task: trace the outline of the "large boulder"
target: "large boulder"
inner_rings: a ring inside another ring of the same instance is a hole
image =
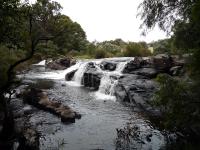
[[[173,66],[173,60],[171,56],[166,54],[159,54],[153,57],[153,64],[156,70],[157,70],[161,73],[169,73],[170,68]]]
[[[100,65],[101,69],[104,70],[114,71],[116,69],[117,63],[109,61],[102,61]]]
[[[46,63],[46,67],[54,70],[63,70],[75,64],[75,60],[74,60],[70,58],[62,58],[52,61],[50,61]]]
[[[34,106],[45,111],[47,111],[60,117],[62,122],[69,123],[74,123],[76,118],[79,119],[81,115],[71,109],[70,107],[62,105],[61,103],[53,101],[51,101],[48,97],[47,93],[39,89],[31,88],[33,89],[31,89],[27,91],[23,94],[23,98],[24,102],[25,102]]]
[[[130,73],[134,74],[139,75],[147,77],[151,79],[156,77],[158,73],[158,71],[154,68],[141,68],[136,70]]]
[[[152,108],[150,104],[154,93],[158,88],[158,86],[156,82],[152,80],[147,79],[146,77],[132,74],[126,74],[119,78],[118,83],[115,88],[115,93],[117,100],[130,103],[138,108],[142,108],[141,109],[152,113],[152,115],[158,115],[158,111],[154,108]]]
[[[85,87],[93,88],[94,90],[98,90],[99,86],[100,86],[100,82],[102,77],[102,73],[96,70],[96,68],[91,68],[89,69],[84,73],[82,83]]]
[[[67,73],[65,76],[65,80],[67,81],[71,81],[74,76],[75,72],[76,74],[77,68],[76,70],[72,70],[72,71]]]
[[[138,69],[139,69],[143,67],[148,66],[149,62],[149,60],[148,59],[144,59],[141,57],[136,57],[128,63],[126,65],[123,71],[123,73],[131,73]]]

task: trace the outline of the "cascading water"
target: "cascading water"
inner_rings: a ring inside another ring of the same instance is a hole
[[[98,99],[103,99],[103,100],[107,99],[111,100],[115,100],[114,92],[114,88],[117,83],[117,80],[112,78],[111,76],[107,74],[108,75],[104,75],[101,79],[101,80],[100,84],[99,89],[95,94],[95,95],[97,98]]]
[[[45,89],[51,99],[61,102],[65,105],[69,106],[81,113],[84,116],[74,124],[67,125],[60,123],[60,119],[53,115],[43,111],[32,111],[31,115],[28,115],[27,123],[36,128],[44,138],[40,138],[40,150],[53,149],[68,149],[72,150],[83,149],[108,149],[112,150],[117,149],[135,149],[135,147],[139,147],[139,149],[163,149],[162,146],[165,142],[164,136],[159,131],[152,128],[151,125],[141,118],[142,115],[139,115],[131,109],[119,103],[114,102],[115,98],[114,93],[114,88],[126,65],[131,60],[127,58],[123,59],[119,58],[115,60],[113,59],[105,59],[116,64],[117,64],[115,71],[102,70],[100,66],[102,60],[86,60],[77,62],[76,64],[65,70],[59,71],[45,70],[44,66],[34,66],[32,71],[28,72],[25,77],[32,84],[37,82],[37,87],[42,88],[44,83],[53,84],[51,89]],[[73,83],[79,83],[80,85],[84,74],[90,68],[86,65],[92,62],[97,71],[101,76],[99,90],[95,92],[81,88],[73,87]],[[132,136],[129,136],[132,125],[134,130],[137,126],[140,134],[139,140],[129,139]],[[76,71],[73,81],[65,81],[65,74]],[[122,145],[124,141],[126,147],[121,147],[121,145],[115,145],[117,135]],[[126,134],[126,128],[123,127],[127,123],[127,130],[128,134]],[[38,71],[37,67],[43,67],[43,69]],[[130,117],[134,122],[130,125]],[[119,128],[122,134],[115,130]],[[31,109],[26,107],[25,107],[22,109]],[[106,102],[103,100],[110,100]],[[21,109],[21,102],[20,104],[20,111]],[[134,147],[128,147],[129,145]],[[42,80],[38,80],[42,78]],[[66,84],[66,86],[62,86]]]
[[[127,61],[125,62],[121,62],[118,64],[115,72],[121,74],[123,70],[128,62]]]
[[[116,99],[114,95],[114,88],[116,85],[118,81],[117,77],[118,78],[121,75],[123,70],[127,63],[128,62],[119,62],[117,65],[116,70],[112,72],[110,72],[104,71],[103,74],[103,78],[102,76],[100,84],[99,89],[95,94],[95,95],[97,98],[98,99],[107,99],[114,100]]]
[[[33,64],[39,66],[44,66],[46,62],[46,60],[44,60],[36,64]]]
[[[81,86],[82,82],[82,78],[84,74],[85,70],[86,72],[88,62],[82,62],[79,68],[74,75],[73,80],[76,84],[77,82],[77,85]]]

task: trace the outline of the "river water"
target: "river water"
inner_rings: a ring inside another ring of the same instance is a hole
[[[43,66],[44,62],[39,63],[39,65],[34,65],[28,73],[20,76],[24,81],[24,82],[36,87],[46,89],[50,99],[61,102],[64,104],[68,105],[73,109],[82,114],[82,118],[71,124],[65,124],[61,123],[60,119],[53,115],[43,111],[38,110],[34,114],[30,116],[29,122],[36,126],[41,135],[40,140],[40,149],[43,150],[63,150],[91,150],[104,149],[104,150],[125,149],[125,148],[116,146],[117,133],[117,129],[123,129],[131,122],[133,122],[139,126],[141,130],[141,139],[143,140],[143,144],[135,142],[127,144],[132,146],[125,145],[126,149],[152,149],[154,150],[162,148],[165,142],[164,136],[157,130],[152,127],[149,122],[136,112],[129,106],[127,106],[117,101],[114,96],[112,90],[117,81],[110,81],[109,76],[114,74],[120,75],[123,68],[130,59],[125,59],[121,58],[118,62],[117,70],[111,73],[104,71],[104,75],[101,80],[99,91],[94,91],[81,86],[81,79],[84,72],[85,64],[91,61],[89,60],[80,61],[75,65],[63,71],[49,71]],[[64,81],[65,73],[78,69],[73,78],[72,81]],[[148,133],[152,135],[151,141],[145,138]],[[97,64],[101,62],[101,60],[92,60],[94,62]]]

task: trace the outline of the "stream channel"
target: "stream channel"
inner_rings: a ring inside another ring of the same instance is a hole
[[[120,76],[122,70],[125,65],[131,58],[114,58],[108,60],[117,62],[117,68],[112,72],[100,70],[102,71],[104,75],[101,79],[99,90],[96,91],[86,88],[80,84],[84,73],[86,64],[92,62],[97,65],[103,60],[80,60],[73,66],[65,70],[59,71],[45,70],[44,61],[32,66],[30,70],[26,74],[20,75],[24,83],[36,86],[38,88],[44,89],[47,92],[50,99],[58,101],[69,106],[76,111],[80,113],[82,117],[74,123],[70,124],[63,124],[60,119],[50,113],[38,110],[30,116],[29,120],[30,124],[34,125],[41,134],[40,141],[40,150],[58,150],[56,149],[64,150],[93,150],[102,149],[107,150],[138,149],[151,150],[161,149],[165,144],[165,138],[160,131],[152,127],[150,122],[143,117],[139,113],[134,111],[131,107],[123,104],[117,101],[113,93],[114,87],[117,83],[117,80],[113,81],[109,80],[111,75]],[[125,141],[121,140],[116,129],[123,129],[132,123],[131,122],[139,126],[141,134],[139,135],[142,142],[132,140]],[[77,69],[72,81],[65,81],[65,74]],[[146,137],[151,134],[151,141]],[[28,107],[33,107],[28,105],[25,109]]]

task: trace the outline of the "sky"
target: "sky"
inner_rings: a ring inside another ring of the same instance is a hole
[[[106,40],[113,40],[117,38],[120,38],[125,41],[136,41],[134,42],[142,41],[151,42],[160,39],[166,38],[166,34],[157,27],[150,32],[146,37],[141,35],[142,31],[139,27],[142,22],[139,17],[136,17],[138,12],[137,8],[143,0],[53,0],[60,3],[63,8],[62,13],[70,17],[74,21],[78,22],[86,33],[88,41],[95,41],[95,40],[100,42]]]

